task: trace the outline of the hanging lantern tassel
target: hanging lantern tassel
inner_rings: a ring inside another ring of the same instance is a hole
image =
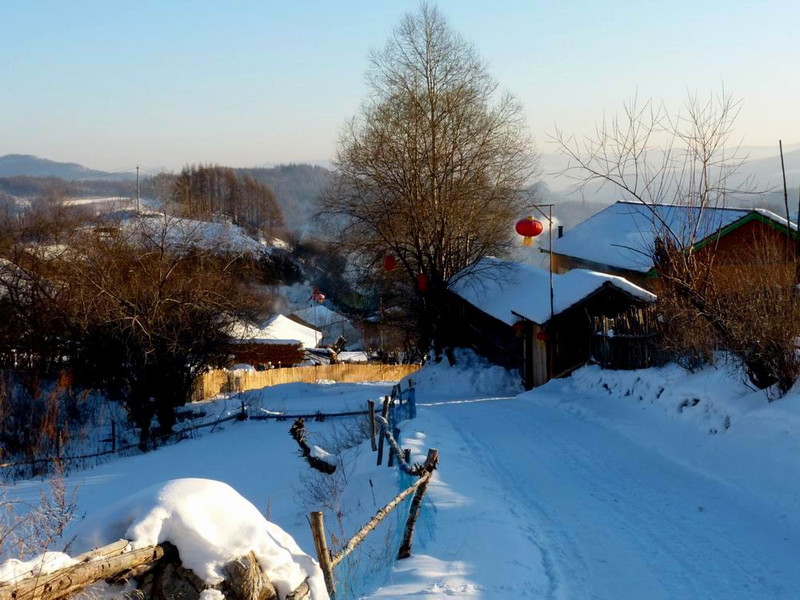
[[[531,216],[529,216],[524,219],[522,219],[516,223],[515,228],[516,232],[523,237],[523,246],[531,246],[533,243],[533,238],[541,234],[543,230],[543,224]]]

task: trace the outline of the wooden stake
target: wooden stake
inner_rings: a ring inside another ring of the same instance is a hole
[[[433,471],[438,463],[438,449],[430,449],[426,460],[425,467],[426,473],[420,480],[420,484],[412,501],[408,518],[405,528],[402,542],[398,554],[398,559],[404,559],[410,557],[413,540],[414,531],[423,498],[426,492],[429,481]]]
[[[378,443],[378,449],[377,466],[381,466],[383,458],[384,441],[384,437],[380,435],[380,439]],[[389,397],[385,396],[383,402],[383,404],[381,416],[386,419],[388,414],[389,408]]]
[[[321,570],[322,570],[327,590],[331,599],[335,598],[335,582],[333,574],[333,564],[327,544],[327,540],[324,527],[324,518],[322,512],[312,512],[310,516],[310,523],[314,542]]]
[[[373,452],[377,451],[376,432],[375,409],[375,404],[373,400],[368,400],[368,404],[369,416],[371,432],[371,447]]]

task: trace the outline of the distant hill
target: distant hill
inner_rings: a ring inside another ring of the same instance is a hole
[[[115,174],[88,168],[76,163],[59,162],[30,155],[14,154],[0,156],[0,177],[6,178],[20,176],[43,178],[55,177],[68,181],[87,178],[109,180],[128,180],[136,177],[131,173]]]
[[[316,227],[312,217],[317,210],[320,195],[333,179],[333,172],[325,167],[307,164],[291,164],[265,168],[252,168],[236,169],[237,173],[241,175],[248,174],[261,183],[265,183],[272,188],[283,211],[285,221],[288,229],[302,233],[313,231]]]

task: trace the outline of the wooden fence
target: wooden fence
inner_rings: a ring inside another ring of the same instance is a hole
[[[193,397],[194,402],[212,398],[222,393],[235,393],[287,383],[313,383],[319,380],[329,380],[339,382],[397,381],[417,371],[421,367],[417,365],[346,364],[325,365],[272,369],[264,371],[242,371],[212,370],[201,375],[198,379]]]
[[[613,317],[603,316],[592,317],[591,359],[605,368],[614,369],[638,369],[653,366],[659,362],[659,353],[656,344],[659,333],[659,323],[653,306],[641,308],[634,308]]]
[[[398,559],[408,558],[411,554],[414,532],[421,505],[430,480],[439,462],[438,449],[430,448],[424,464],[411,464],[410,450],[401,448],[395,439],[399,432],[396,426],[402,420],[416,417],[416,396],[413,382],[409,381],[409,387],[404,391],[399,384],[393,387],[391,396],[383,398],[381,415],[376,415],[374,401],[368,401],[372,450],[377,453],[377,467],[383,463],[384,439],[389,447],[388,468],[395,464],[405,475],[419,478],[378,510],[373,517],[352,536],[338,553],[333,554],[328,545],[322,512],[312,512],[309,517],[316,552],[328,592],[332,600],[336,595],[336,585],[334,570],[379,524],[409,496],[414,495],[404,529],[402,541],[397,555]],[[376,443],[379,429],[380,437]]]

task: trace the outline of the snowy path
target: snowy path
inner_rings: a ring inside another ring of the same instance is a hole
[[[672,459],[579,412],[565,410],[560,399],[549,399],[544,392],[503,401],[440,403],[420,409],[419,425],[424,423],[424,444],[441,448],[442,458],[439,480],[429,496],[436,510],[431,531],[411,564],[399,563],[387,584],[373,596],[389,598],[410,595],[426,597],[469,596],[484,598],[526,597],[564,599],[597,598],[796,598],[800,587],[800,531],[795,520],[775,511],[770,499],[762,500]],[[408,424],[409,436],[416,424]]]

